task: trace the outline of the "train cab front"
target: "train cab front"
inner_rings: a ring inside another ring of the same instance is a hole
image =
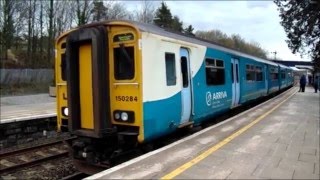
[[[69,132],[77,136],[77,139],[68,142],[70,148],[72,152],[72,156],[76,162],[88,165],[95,165],[105,167],[110,166],[110,160],[122,152],[127,151],[135,147],[139,141],[143,141],[141,85],[141,71],[140,52],[138,46],[139,39],[140,34],[138,29],[131,25],[123,22],[111,22],[88,25],[79,28],[68,35],[66,40],[67,82],[69,117]],[[83,171],[87,170],[79,169]]]

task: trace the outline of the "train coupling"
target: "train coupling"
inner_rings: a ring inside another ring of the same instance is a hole
[[[85,142],[81,141],[74,141],[72,144],[73,154],[74,158],[79,159],[85,160],[86,161],[91,164],[98,162],[98,160],[96,156],[95,157],[94,148],[91,146],[86,144]]]

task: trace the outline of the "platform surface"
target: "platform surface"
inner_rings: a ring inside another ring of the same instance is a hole
[[[311,87],[307,87],[304,93],[298,91],[298,87],[294,87],[289,90],[270,100],[236,116],[214,126],[207,128],[188,137],[167,146],[86,178],[87,179],[319,179],[319,122],[320,116],[319,101],[320,93],[315,93]]]
[[[19,121],[29,120],[37,118],[43,118],[52,117],[56,116],[56,99],[53,97],[51,97],[47,94],[38,94],[34,95],[16,96],[1,97],[0,118],[0,124],[9,123]]]

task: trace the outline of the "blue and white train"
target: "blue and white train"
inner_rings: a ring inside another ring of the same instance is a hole
[[[58,125],[59,129],[66,129],[79,138],[69,142],[75,161],[79,164],[83,163],[102,166],[121,149],[129,149],[137,145],[148,142],[173,132],[182,127],[197,125],[231,109],[242,105],[258,98],[270,95],[293,85],[292,69],[282,65],[208,42],[197,38],[171,32],[153,25],[129,21],[120,21],[116,20],[91,24],[79,27],[63,34],[56,40],[56,70]]]

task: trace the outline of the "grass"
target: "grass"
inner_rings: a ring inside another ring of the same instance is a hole
[[[46,83],[40,84],[30,83],[32,84],[24,84],[6,85],[1,85],[0,88],[0,96],[2,97],[9,96],[26,95],[44,93],[49,93],[49,89],[50,83]]]

